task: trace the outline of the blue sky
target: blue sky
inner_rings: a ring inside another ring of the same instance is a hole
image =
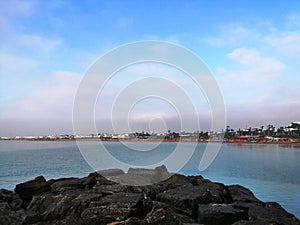
[[[300,56],[300,1],[295,1],[147,1],[65,1],[61,0],[45,1],[32,0],[16,1],[8,1],[0,0],[0,64],[1,86],[0,136],[5,136],[62,133],[72,133],[72,112],[73,100],[80,81],[89,66],[99,57],[113,48],[130,42],[146,40],[158,40],[167,41],[181,45],[196,53],[209,67],[218,83],[223,94],[227,112],[227,124],[235,128],[250,126],[254,127],[268,124],[285,125],[300,118],[300,70],[299,66]],[[153,107],[149,110],[149,103],[139,105],[134,112],[136,117],[144,118],[144,123],[152,119],[150,114],[145,115],[145,110],[168,120],[172,129],[172,123],[179,117],[172,114],[174,110],[160,102],[153,100]],[[192,100],[196,103],[202,117],[204,130],[207,111],[207,107],[202,104],[203,99],[196,93],[187,81],[185,88],[189,90]],[[182,75],[175,72],[171,74],[166,71],[166,76],[175,80]],[[117,79],[110,89],[112,91],[123,83]],[[99,105],[99,112],[107,105]],[[107,118],[99,114],[99,121]],[[143,129],[143,125],[139,124],[136,129]],[[102,125],[103,130],[108,129],[107,125]]]

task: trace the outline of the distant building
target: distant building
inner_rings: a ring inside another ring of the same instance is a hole
[[[289,126],[285,127],[285,132],[289,135],[300,135],[300,122],[292,122]]]

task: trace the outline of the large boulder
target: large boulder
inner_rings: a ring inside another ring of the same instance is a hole
[[[109,225],[166,225],[164,224],[173,225],[181,225],[183,224],[179,217],[176,214],[172,209],[171,207],[166,204],[155,202],[153,205],[152,210],[146,215],[144,219],[141,219],[134,217],[121,221],[115,221],[108,224]]]
[[[139,193],[129,193],[122,192],[114,194],[102,198],[98,201],[94,201],[90,202],[89,206],[81,213],[81,218],[88,219],[94,222],[103,223],[109,223],[115,221],[121,221],[129,218],[130,217],[138,217],[142,214],[139,205],[142,205],[143,195]]]
[[[11,207],[7,202],[3,202],[1,203],[0,204],[0,224],[3,225],[21,225],[22,223],[21,216],[22,218],[22,212],[17,212],[13,209]]]
[[[229,225],[237,221],[242,220],[248,220],[248,213],[246,208],[238,208],[233,204],[213,204],[205,205],[203,204],[198,206],[198,222],[205,224],[222,225]]]
[[[293,225],[300,225],[300,221],[293,215],[289,213],[278,204],[279,203],[273,202],[269,202],[265,203],[263,202],[260,201],[256,202],[235,202],[235,206],[240,207],[247,208],[248,212],[249,220],[252,221],[264,221],[268,223],[278,224]]]
[[[116,174],[113,176],[109,176],[110,179],[116,182],[126,185],[134,185],[138,186],[145,185],[151,185],[160,182],[160,181],[168,179],[172,174],[168,172],[167,168],[163,165],[154,169],[136,168],[130,168],[127,173],[122,173]],[[106,174],[111,171],[109,170],[110,171],[98,172],[101,174]]]
[[[99,193],[102,193],[103,196],[111,195],[115,193],[123,192],[127,192],[128,188],[129,187],[120,184],[104,185],[98,185],[98,184],[94,186],[93,189],[94,190]]]
[[[71,190],[73,191],[68,191],[62,194],[56,194],[58,195],[50,194],[38,196],[34,196],[32,200],[27,208],[25,222],[30,223],[35,222],[40,220],[44,221],[53,220],[67,219],[72,218],[80,218],[83,210],[87,208],[91,201],[97,201],[102,197],[102,193],[95,193],[94,191],[90,190],[83,191],[79,190]]]
[[[157,198],[157,195],[165,191],[185,185],[189,183],[190,183],[190,179],[187,177],[179,174],[175,174],[173,175],[167,179],[155,184],[145,186],[133,187],[131,188],[136,192],[140,192],[144,193],[154,200]]]
[[[123,175],[125,174],[123,170],[119,169],[104,169],[106,170],[101,170],[97,172],[99,174],[109,179],[111,179],[118,176]]]
[[[20,210],[22,208],[23,202],[23,201],[18,194],[16,194],[11,191],[5,189],[1,189],[0,192],[0,203],[5,202],[7,202],[12,209],[15,210]]]
[[[143,224],[148,225],[159,225],[163,224],[174,225],[182,225],[182,221],[180,219],[176,214],[171,207],[165,204],[159,203],[155,203],[150,213],[148,214],[147,215],[143,221]]]
[[[94,172],[96,173],[90,173],[87,177],[81,178],[62,178],[54,180],[55,179],[49,180],[47,183],[52,186],[51,187],[51,191],[55,193],[63,192],[67,190],[82,189],[90,189],[94,187],[96,185],[113,184],[114,182],[108,180],[104,177],[98,173]]]
[[[157,195],[156,199],[178,208],[182,210],[189,215],[193,217],[197,215],[198,208],[198,204],[219,203],[225,203],[229,201],[227,192],[224,186],[215,183],[209,182],[207,183],[203,183],[199,185],[195,186],[190,183],[168,190],[164,191]]]
[[[233,201],[251,202],[257,202],[259,201],[250,190],[240,185],[230,185],[226,187]]]
[[[79,178],[62,178],[55,180],[51,180],[47,182],[51,185],[51,191],[54,192],[59,192],[75,189],[83,188],[81,182]]]
[[[19,195],[23,201],[23,207],[25,208],[31,200],[34,195],[39,195],[41,194],[50,192],[51,188],[49,184],[48,184],[43,176],[39,176],[32,180],[16,185],[15,189],[15,193]]]

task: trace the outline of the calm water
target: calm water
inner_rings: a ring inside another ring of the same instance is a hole
[[[227,184],[241,184],[251,189],[257,197],[264,201],[277,201],[286,209],[300,218],[300,147],[296,147],[273,145],[237,144],[223,144],[220,152],[209,168],[200,173],[198,170],[199,163],[206,145],[200,143],[190,160],[179,172],[186,175],[193,175],[200,174],[209,179]],[[0,188],[4,188],[13,190],[16,184],[33,178],[39,175],[43,175],[46,179],[62,177],[82,177],[93,171],[92,167],[85,161],[75,142],[58,142],[0,141]],[[139,151],[129,150],[120,143],[106,143],[107,148],[114,157],[129,164],[137,166],[142,166],[152,164],[162,160],[172,153],[177,143],[163,143],[153,150],[149,151]],[[91,164],[100,165],[96,169],[115,167],[99,150],[97,142],[85,142],[84,144],[89,150],[85,156],[93,156],[96,152],[99,157],[91,157]],[[180,151],[183,152],[194,145],[191,143],[185,143]],[[131,143],[137,148],[147,145],[151,145],[151,143]]]

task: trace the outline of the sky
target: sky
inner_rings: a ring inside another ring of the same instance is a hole
[[[116,47],[137,41],[152,40],[165,41],[185,47],[197,55],[209,68],[217,83],[223,96],[226,109],[226,124],[236,129],[272,124],[276,126],[285,126],[291,122],[300,120],[300,0],[282,1],[246,1],[197,1],[193,0],[181,1],[113,1],[73,1],[55,0],[51,1],[33,0],[14,0],[8,1],[0,0],[0,136],[39,135],[73,133],[72,116],[74,98],[81,81],[88,69],[98,58]],[[180,86],[187,94],[197,109],[202,130],[210,129],[211,111],[204,94],[181,72],[165,65],[150,64],[132,65],[117,73],[105,87],[95,106],[95,116],[98,132],[111,132],[110,110],[116,97],[133,82],[142,77],[153,76],[163,77]],[[159,98],[147,98],[136,103],[126,117],[129,121],[132,130],[179,130],[181,117],[171,103]],[[158,88],[168,91],[167,86]]]

